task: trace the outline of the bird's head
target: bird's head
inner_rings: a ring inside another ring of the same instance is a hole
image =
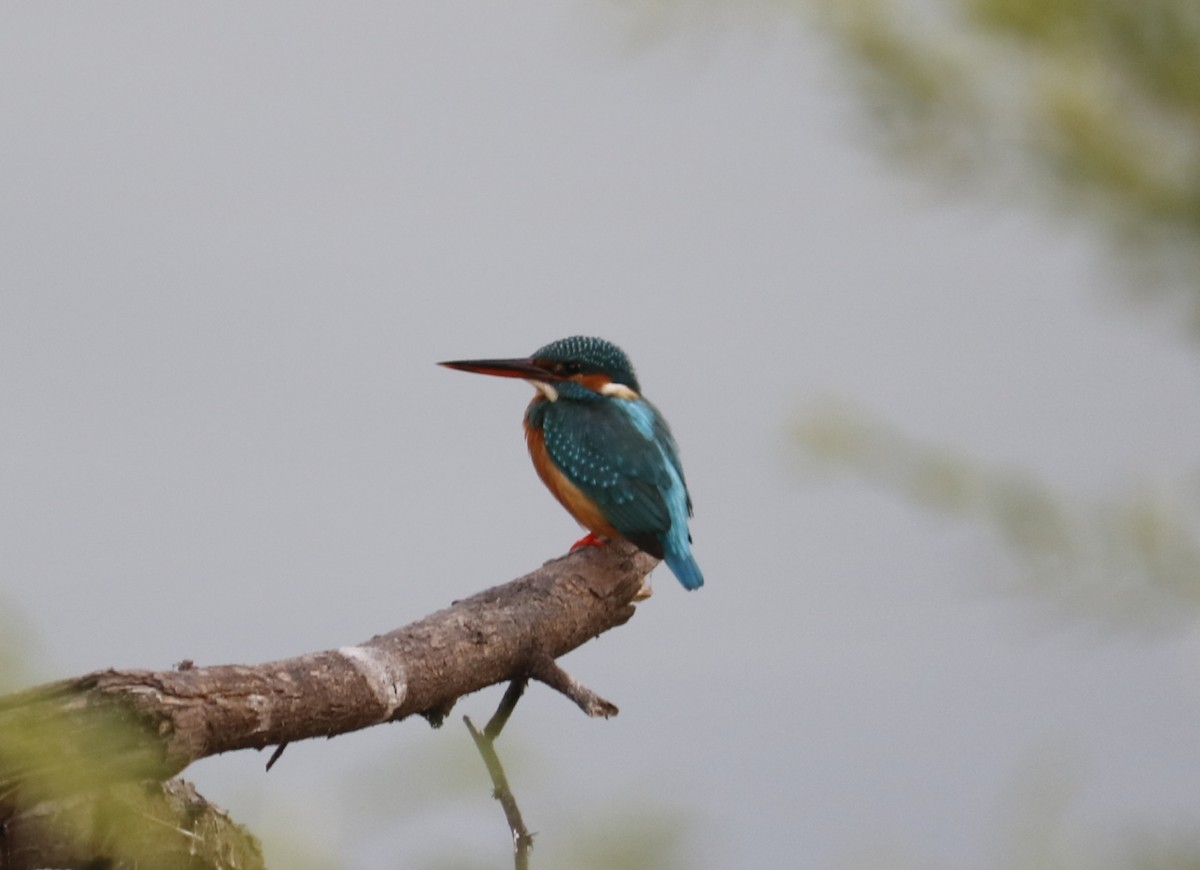
[[[617,346],[603,339],[592,337],[575,336],[551,342],[536,351],[529,357],[522,358],[449,361],[439,364],[454,369],[497,376],[527,379],[551,401],[555,401],[566,383],[580,385],[566,389],[584,389],[601,395],[630,399],[639,398],[640,388],[629,357]]]

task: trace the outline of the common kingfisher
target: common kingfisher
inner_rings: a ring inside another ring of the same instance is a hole
[[[622,538],[665,562],[686,589],[698,589],[704,578],[692,555],[688,519],[693,513],[676,443],[664,418],[643,396],[631,362],[620,348],[601,338],[574,336],[549,343],[526,358],[449,361],[439,365],[470,372],[528,380],[537,391],[523,416],[527,446],[538,476],[563,507],[591,533],[576,545],[601,545],[607,540]]]

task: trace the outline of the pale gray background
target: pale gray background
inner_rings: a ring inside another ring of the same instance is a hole
[[[919,436],[1040,474],[1071,493],[1095,497],[1196,462],[1198,355],[1161,316],[1126,310],[1096,241],[1044,218],[941,198],[877,159],[855,101],[817,39],[798,28],[707,29],[647,42],[634,18],[607,4],[16,3],[0,14],[0,601],[29,651],[23,683],[105,667],[260,661],[359,641],[530,569],[566,548],[578,531],[534,477],[519,430],[527,387],[435,369],[437,359],[524,354],[563,334],[596,333],[622,344],[679,438],[697,510],[693,531],[708,586],[686,595],[664,569],[635,620],[563,661],[570,672],[622,706],[618,719],[590,722],[560,697],[535,687],[505,732],[512,776],[545,866],[579,835],[664,824],[681,837],[676,855],[687,867],[997,867],[1020,863],[1029,843],[1099,858],[1137,831],[1166,837],[1195,830],[1200,772],[1200,638],[1190,620],[1149,636],[1048,617],[1038,601],[1003,592],[1022,569],[986,531],[932,517],[866,485],[803,474],[786,431],[809,401],[835,395]],[[270,775],[251,752],[202,762],[187,772],[203,793],[263,835],[276,866],[397,867],[453,858],[506,867],[507,834],[459,716],[486,719],[500,696],[496,689],[464,701],[440,732],[418,721],[290,748]]]

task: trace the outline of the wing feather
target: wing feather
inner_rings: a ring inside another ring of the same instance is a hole
[[[614,528],[624,537],[655,555],[662,556],[662,537],[671,532],[675,513],[686,511],[682,523],[686,536],[686,517],[691,507],[669,428],[653,406],[644,400],[613,399],[587,402],[544,402],[540,413],[547,453],[556,466],[601,509]]]

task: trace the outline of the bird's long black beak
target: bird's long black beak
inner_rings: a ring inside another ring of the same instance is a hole
[[[452,369],[501,377],[520,378],[529,380],[548,381],[563,380],[560,376],[555,375],[529,358],[472,360],[439,362],[439,365]]]

